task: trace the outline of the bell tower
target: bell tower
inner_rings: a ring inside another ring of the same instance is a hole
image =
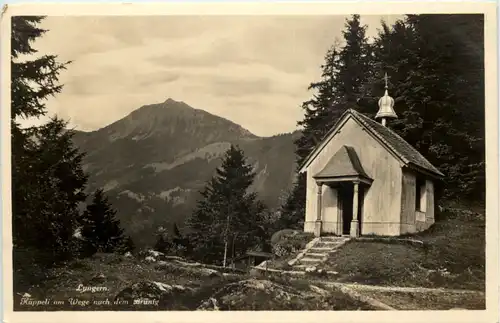
[[[376,120],[381,118],[381,122],[383,126],[386,126],[386,120],[389,119],[394,119],[398,118],[393,108],[394,106],[394,99],[388,95],[388,77],[386,72],[384,77],[385,81],[385,95],[378,100],[379,110],[375,117]]]

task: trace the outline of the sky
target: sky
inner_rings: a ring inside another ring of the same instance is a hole
[[[40,54],[56,54],[60,61],[73,61],[61,74],[60,82],[65,85],[61,93],[47,101],[48,116],[56,115],[68,120],[71,127],[86,131],[96,130],[122,118],[144,105],[163,102],[169,98],[229,119],[259,136],[269,136],[296,130],[297,121],[303,118],[302,102],[311,98],[312,94],[308,89],[309,83],[319,80],[324,56],[329,47],[342,38],[346,16],[308,16],[95,16],[48,16],[40,26],[49,31],[33,44]],[[391,23],[399,16],[361,16],[362,23],[368,25],[367,36],[376,36],[382,19]]]

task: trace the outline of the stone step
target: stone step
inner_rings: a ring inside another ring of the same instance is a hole
[[[344,241],[348,239],[349,238],[344,237],[334,236],[327,236],[323,237],[320,237],[320,241]]]
[[[328,254],[326,253],[318,253],[312,252],[308,252],[304,255],[307,257],[320,257],[320,258],[328,256]]]
[[[316,246],[308,250],[308,252],[317,253],[328,253],[334,250],[334,248],[328,247],[316,247]]]
[[[314,247],[320,246],[325,247],[335,248],[340,246],[344,244],[342,241],[342,243],[334,242],[329,243],[325,242],[320,242],[316,244],[315,245]]]
[[[322,259],[315,258],[311,258],[305,257],[303,258],[301,258],[300,261],[302,263],[318,263],[322,261]]]
[[[345,244],[345,242],[333,242],[329,243],[325,242],[319,242],[312,247],[314,247],[319,246],[335,248],[341,246]]]
[[[318,250],[310,249],[309,252],[312,253],[318,253],[318,254],[320,253],[325,255],[325,257],[327,257],[332,254],[337,252],[337,250],[336,249],[332,250],[331,249],[329,250],[324,250],[322,249]]]
[[[300,269],[298,270],[303,269],[304,269],[308,267],[310,267],[310,265],[302,264],[297,264],[299,265],[294,265],[293,268],[295,269]]]
[[[321,245],[328,246],[336,246],[345,244],[345,242],[341,241],[320,241],[315,244],[315,246]]]
[[[315,248],[328,248],[330,250],[336,249],[342,246],[342,244],[327,244],[329,245],[322,244],[318,244],[313,247]]]

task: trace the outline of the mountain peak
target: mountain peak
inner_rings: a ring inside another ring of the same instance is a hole
[[[135,141],[149,138],[153,140],[165,141],[175,137],[176,142],[181,140],[177,138],[191,138],[188,140],[198,140],[204,144],[220,141],[226,141],[232,138],[240,138],[252,139],[258,138],[247,130],[231,121],[219,116],[214,115],[203,110],[196,109],[183,102],[169,98],[162,103],[145,105],[138,109],[132,112],[127,116],[107,126],[101,130],[105,131],[111,141],[128,138]]]
[[[195,109],[193,108],[184,102],[182,101],[177,101],[171,98],[168,98],[163,104],[164,107],[173,107],[180,108]]]

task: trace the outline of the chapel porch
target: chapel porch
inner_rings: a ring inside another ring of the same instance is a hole
[[[314,229],[315,236],[319,237],[325,233],[333,233],[337,235],[348,235],[352,237],[358,237],[362,231],[364,197],[373,180],[366,174],[354,149],[348,146],[343,146],[337,152],[320,172],[313,176],[317,186],[316,207],[317,214]],[[329,199],[324,204],[326,196]]]

